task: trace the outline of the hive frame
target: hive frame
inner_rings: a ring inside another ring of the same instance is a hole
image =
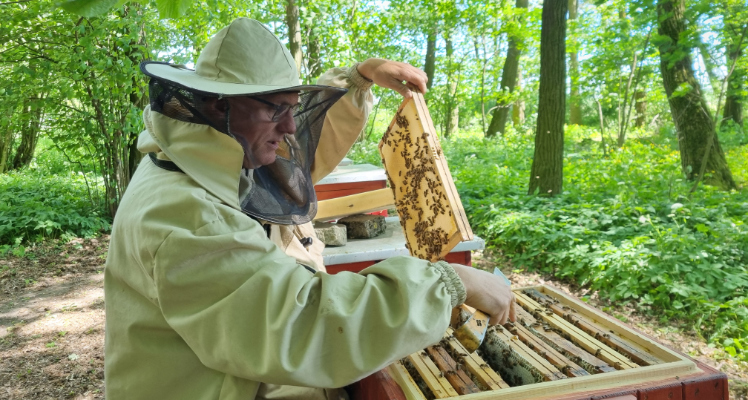
[[[455,186],[422,93],[414,92],[412,98],[404,100],[380,143],[379,148],[404,232],[408,249],[413,256],[432,261],[443,259],[459,242],[473,240],[473,234]],[[418,151],[422,157],[414,157]],[[438,200],[439,208],[433,207]]]

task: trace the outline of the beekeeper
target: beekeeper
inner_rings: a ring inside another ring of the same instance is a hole
[[[491,313],[493,322],[509,319],[512,294],[499,277],[459,265],[400,257],[385,260],[359,273],[326,274],[321,261],[322,243],[316,239],[310,222],[317,211],[313,184],[331,171],[345,155],[363,128],[372,104],[371,83],[410,95],[409,87],[425,91],[426,77],[422,71],[403,63],[375,59],[326,72],[315,85],[301,85],[293,58],[283,44],[261,23],[241,17],[215,35],[201,53],[193,70],[177,65],[145,61],[140,68],[149,78],[150,105],[142,112],[146,130],[139,137],[138,148],[146,154],[121,201],[114,223],[105,271],[106,332],[105,373],[107,399],[210,400],[282,398],[315,399],[345,399],[343,390],[330,390],[355,382],[404,356],[439,341],[448,326],[451,309],[464,302]]]

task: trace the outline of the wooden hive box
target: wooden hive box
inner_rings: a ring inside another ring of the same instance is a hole
[[[645,335],[638,333],[621,322],[549,286],[514,289],[517,298],[518,318],[516,323],[490,329],[483,344],[476,353],[469,354],[447,333],[441,343],[392,364],[385,369],[354,386],[354,399],[365,400],[378,398],[420,400],[439,398],[522,400],[558,399],[571,400],[611,399],[622,400],[728,400],[726,376],[660,344]],[[383,396],[385,386],[389,392]],[[457,374],[465,375],[459,380]]]

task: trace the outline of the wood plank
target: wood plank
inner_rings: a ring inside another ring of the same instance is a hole
[[[605,344],[595,339],[559,316],[539,304],[523,293],[515,291],[515,296],[519,305],[525,308],[535,316],[539,317],[553,328],[558,329],[568,335],[568,339],[584,349],[617,369],[623,369],[638,368],[639,366]]]
[[[497,390],[510,387],[493,369],[492,370],[476,352],[470,353],[464,348],[464,346],[452,336],[452,329],[449,328],[442,342],[446,344],[456,359],[464,365],[477,380],[489,390]]]
[[[460,369],[456,363],[446,351],[440,345],[435,345],[427,348],[426,351],[445,377],[456,391],[461,395],[473,393],[477,393],[481,391],[468,375],[464,371]]]
[[[318,201],[317,205],[318,209],[314,220],[327,220],[338,219],[346,216],[358,214],[363,214],[389,208],[394,206],[394,196],[390,188],[385,188],[372,191],[331,199]]]
[[[634,343],[617,336],[613,330],[607,329],[599,325],[585,316],[578,313],[574,308],[564,305],[554,298],[541,293],[535,289],[526,289],[523,292],[541,304],[550,308],[555,314],[560,316],[596,339],[601,341],[620,353],[626,356],[638,364],[644,366],[662,363],[663,361],[652,355],[645,349]]]
[[[424,350],[423,351],[409,355],[407,358],[411,363],[432,392],[436,398],[445,398],[458,396],[458,394],[451,385],[445,378],[430,358],[426,354]]]

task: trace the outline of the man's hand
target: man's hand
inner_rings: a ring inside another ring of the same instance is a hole
[[[423,93],[427,91],[426,84],[428,80],[427,76],[425,72],[406,63],[374,58],[370,58],[358,65],[358,71],[363,77],[372,81],[380,87],[392,89],[400,93],[404,98],[408,98],[412,97],[411,89],[416,89]]]
[[[457,264],[450,264],[461,279],[466,289],[467,295],[465,304],[478,309],[484,312],[490,316],[489,325],[503,324],[509,321],[516,322],[515,309],[515,297],[509,285],[500,277],[478,269]]]

